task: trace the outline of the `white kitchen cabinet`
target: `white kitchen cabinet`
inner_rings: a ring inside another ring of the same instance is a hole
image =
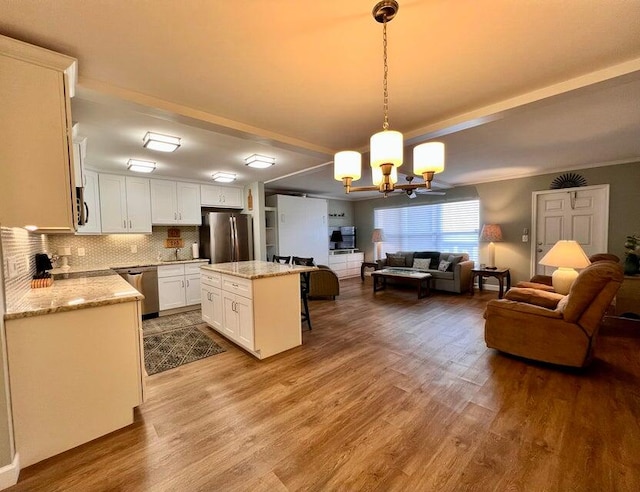
[[[83,173],[84,189],[84,199],[87,217],[85,225],[79,226],[77,234],[99,234],[102,232],[101,225],[101,217],[99,195],[98,173],[85,169]]]
[[[204,206],[230,208],[242,209],[244,207],[243,198],[243,188],[238,187],[209,185],[200,185],[201,205]]]
[[[278,217],[277,228],[277,241],[278,255],[287,256],[313,257],[315,264],[328,265],[329,241],[327,219],[328,211],[326,199],[321,199],[283,195],[274,195],[267,198],[267,204],[276,208]]]
[[[188,264],[182,264],[162,265],[158,267],[158,285],[159,305],[160,311],[163,311],[201,303],[200,263],[190,263]]]
[[[339,279],[360,276],[362,262],[364,261],[364,252],[339,253],[337,252],[329,255],[329,261],[328,266],[335,272]]]
[[[223,320],[222,307],[221,275],[216,273],[203,271],[201,275],[201,291],[202,317],[203,321],[219,331],[222,331]]]
[[[200,184],[160,180],[150,180],[152,224],[157,225],[171,225],[175,224],[186,225],[201,225],[200,192]]]
[[[5,321],[11,399],[16,450],[20,455],[20,465],[25,467],[99,437],[133,423],[134,417],[133,408],[144,402],[144,357],[141,341],[141,311],[140,300],[9,320]]]
[[[0,147],[0,222],[4,227],[34,225],[42,232],[73,232],[77,231],[76,185],[74,176],[71,135],[71,113],[69,96],[74,92],[76,63],[75,59],[0,35],[0,133],[2,140]]]
[[[302,344],[300,306],[300,278],[298,273],[262,277],[253,280],[215,272],[206,266],[202,268],[201,279],[203,305],[202,310],[203,320],[219,333],[261,359],[271,356]]]
[[[101,220],[103,233],[152,233],[149,179],[125,176],[105,174],[99,174],[99,187]]]

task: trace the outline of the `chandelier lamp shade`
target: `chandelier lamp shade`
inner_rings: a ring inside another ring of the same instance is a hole
[[[502,231],[500,225],[496,224],[484,224],[481,231],[480,235],[479,240],[485,242],[489,242],[488,248],[489,256],[489,262],[486,268],[489,269],[497,269],[495,262],[495,242],[499,242],[503,241]]]
[[[173,152],[179,148],[181,144],[181,139],[177,137],[160,134],[151,132],[147,132],[143,138],[143,147],[153,150],[164,152]]]
[[[343,182],[346,193],[357,191],[379,191],[385,195],[396,190],[403,190],[409,193],[418,188],[425,188],[430,191],[434,174],[444,171],[445,163],[445,151],[444,144],[440,142],[428,142],[420,144],[413,149],[413,174],[423,177],[424,183],[415,183],[410,180],[409,184],[397,185],[398,168],[403,164],[403,134],[389,129],[388,110],[388,83],[387,44],[387,23],[395,17],[399,8],[397,1],[393,0],[384,0],[377,3],[372,12],[374,19],[378,22],[383,24],[383,59],[384,63],[383,82],[383,99],[384,117],[381,131],[371,136],[370,141],[370,165],[372,169],[372,178],[373,186],[353,187],[352,182],[361,178],[361,163],[362,157],[360,153],[352,150],[342,151],[335,154],[334,159],[334,179]]]
[[[585,252],[577,242],[572,240],[560,240],[547,252],[539,262],[541,265],[558,268],[552,273],[552,285],[555,291],[560,294],[567,294],[578,275],[576,268],[581,269],[586,267],[591,263]]]

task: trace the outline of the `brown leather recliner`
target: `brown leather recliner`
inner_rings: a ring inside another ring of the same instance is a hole
[[[564,296],[531,288],[514,288],[508,291],[504,299],[489,301],[485,311],[485,340],[488,347],[521,357],[562,365],[578,367],[586,366],[592,360],[595,341],[603,316],[621,285],[624,277],[621,265],[610,261],[600,261],[591,264],[580,272],[568,295]]]

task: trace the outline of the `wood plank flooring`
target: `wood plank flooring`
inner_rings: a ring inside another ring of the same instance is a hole
[[[415,291],[390,289],[372,294],[371,278],[343,280],[337,301],[310,301],[313,330],[304,329],[303,346],[260,362],[212,332],[212,337],[228,351],[148,378],[148,399],[138,411],[133,425],[23,470],[13,491],[296,491],[301,490],[464,491],[640,491],[640,338],[599,337],[594,363],[585,371],[567,370],[508,357],[484,346],[482,313],[487,300],[498,294],[489,291],[473,296],[438,293],[417,301]]]

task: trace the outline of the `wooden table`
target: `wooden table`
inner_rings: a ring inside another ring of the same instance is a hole
[[[471,270],[470,287],[469,291],[471,296],[474,294],[474,283],[476,276],[478,279],[478,287],[479,291],[483,291],[483,277],[494,277],[498,279],[499,283],[499,298],[502,299],[504,292],[504,280],[506,277],[506,287],[508,291],[511,287],[511,277],[509,268],[498,268],[494,269],[482,268],[475,268]]]
[[[373,286],[373,293],[386,289],[386,283],[387,279],[395,279],[405,281],[409,281],[415,283],[417,287],[418,299],[428,296],[430,293],[430,282],[432,277],[431,274],[422,272],[414,272],[406,270],[394,269],[383,269],[372,272]]]
[[[375,262],[369,262],[363,261],[361,267],[361,271],[360,273],[362,282],[364,282],[364,276],[365,268],[373,268],[377,270],[379,265]]]

